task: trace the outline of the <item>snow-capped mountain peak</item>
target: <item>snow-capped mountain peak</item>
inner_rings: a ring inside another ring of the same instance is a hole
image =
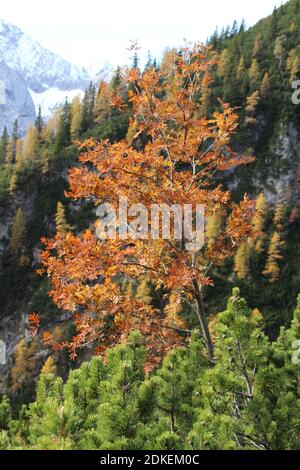
[[[4,92],[4,99],[0,103],[0,131],[6,126],[10,132],[15,118],[19,120],[21,131],[25,132],[27,126],[34,121],[37,106],[41,105],[43,114],[46,118],[55,107],[63,103],[67,96],[70,100],[76,95],[82,93],[91,80],[91,76],[84,68],[76,66],[45,48],[30,36],[22,32],[20,28],[0,20],[0,74],[1,88]]]
[[[84,68],[72,64],[58,55],[54,54],[16,26],[7,23],[0,19],[0,82],[2,94],[4,88],[4,103],[0,101],[0,134],[5,125],[11,131],[15,118],[19,120],[21,130],[24,134],[27,127],[34,121],[37,108],[41,106],[43,116],[47,118],[58,106],[62,105],[66,97],[71,101],[76,95],[81,95],[92,80],[95,84],[103,80],[108,81],[113,77],[114,67],[109,64],[94,64],[88,71]]]
[[[74,65],[65,60],[42,46],[28,35],[24,33],[17,27],[0,21],[0,59],[2,59],[14,70],[23,76],[29,88],[33,91],[37,93],[41,92],[47,88],[54,87],[65,90],[69,90],[77,88],[84,88],[87,84],[89,80],[89,75],[85,69]]]

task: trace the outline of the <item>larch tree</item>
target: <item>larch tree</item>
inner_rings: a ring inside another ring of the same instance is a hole
[[[261,52],[263,48],[263,42],[261,32],[259,32],[256,37],[253,49],[252,56],[255,59],[259,59]]]
[[[289,28],[289,32],[294,33],[297,29],[297,25],[294,20],[290,25]]]
[[[270,77],[268,72],[266,72],[263,78],[260,89],[260,94],[264,100],[265,99],[269,96],[268,95],[270,90]]]
[[[42,137],[45,142],[49,144],[53,143],[57,134],[59,126],[61,113],[61,110],[55,110],[52,115],[47,121],[45,124],[44,129],[43,127]]]
[[[273,236],[272,236],[268,250],[268,255],[265,269],[263,275],[269,277],[270,283],[275,283],[279,279],[280,275],[280,270],[279,261],[283,258],[282,253],[282,247],[285,243],[281,240],[280,233],[274,232]]]
[[[81,114],[82,110],[81,101],[79,96],[77,96],[72,100],[71,107],[71,137],[74,139],[78,139],[80,130],[81,120]]]
[[[273,223],[277,231],[278,232],[282,232],[282,231],[284,224],[285,216],[286,212],[286,208],[284,204],[282,203],[280,203],[276,205],[273,219]]]
[[[236,272],[238,278],[243,280],[246,279],[249,274],[249,266],[250,250],[248,245],[245,241],[238,249],[235,255],[234,262],[234,266],[235,274]]]
[[[255,113],[258,105],[260,101],[260,96],[259,91],[255,91],[248,97],[247,97],[245,110],[246,112],[245,122],[248,124],[255,124],[257,123],[257,119],[255,117]]]
[[[17,181],[18,183],[17,173],[15,172],[14,171],[10,179],[9,186],[9,191],[12,196],[15,192],[17,188]]]
[[[251,87],[252,90],[256,90],[260,80],[260,71],[258,61],[255,59],[253,59],[251,66],[249,70],[249,79]]]
[[[16,164],[19,165],[20,165],[23,159],[23,142],[22,138],[19,138],[16,143]]]
[[[289,53],[287,61],[287,70],[289,71],[290,75],[290,81],[292,82],[298,78],[299,77],[300,67],[300,60],[299,47],[296,49],[292,49]]]
[[[257,235],[255,243],[255,251],[260,254],[263,250],[263,245],[265,237],[264,230],[266,219],[268,207],[267,201],[263,192],[262,191],[257,198],[256,202],[255,213],[252,220],[253,229]]]
[[[56,375],[57,371],[56,365],[54,360],[52,356],[49,356],[45,362],[41,370],[41,374],[49,374]]]
[[[268,205],[264,194],[263,192],[258,195],[256,202],[254,218],[252,220],[254,230],[257,232],[261,232],[263,231],[266,217],[266,213],[268,208]]]
[[[14,357],[14,363],[11,370],[12,389],[15,393],[21,390],[32,378],[32,373],[36,366],[38,360],[37,353],[40,349],[37,338],[34,338],[31,343],[27,343],[23,337],[17,345],[15,350]]]
[[[291,67],[290,74],[291,72],[290,78],[291,82],[299,78],[300,68],[300,58],[298,54],[294,59],[294,60]]]
[[[70,227],[67,221],[65,213],[65,209],[64,205],[60,202],[57,203],[57,208],[55,218],[55,224],[57,232],[65,232],[70,230]]]
[[[34,126],[32,126],[28,128],[24,142],[24,147],[23,152],[24,160],[27,164],[31,164],[38,159],[39,149],[39,136],[37,128]]]
[[[137,204],[150,212],[154,205],[183,206],[187,203],[192,209],[192,221],[196,218],[196,205],[202,205],[208,215],[218,206],[224,221],[224,229],[210,246],[198,247],[199,231],[192,237],[182,233],[181,239],[166,239],[160,231],[153,237],[144,237],[141,232],[134,240],[124,229],[120,237],[99,237],[100,220],[81,235],[59,233],[53,240],[45,240],[45,250],[42,254],[43,272],[47,272],[52,284],[51,296],[58,307],[74,312],[77,333],[67,346],[72,356],[76,356],[77,349],[91,343],[98,344],[98,352],[126,338],[132,330],[139,330],[145,336],[148,352],[156,357],[181,341],[182,319],[178,317],[170,324],[165,313],[140,300],[124,295],[119,279],[137,279],[148,274],[155,289],[178,293],[175,297],[177,311],[177,303],[187,301],[192,304],[199,324],[210,362],[214,363],[214,349],[204,303],[204,288],[214,284],[210,274],[213,265],[222,264],[253,232],[251,221],[255,205],[246,195],[240,203],[232,202],[230,192],[223,188],[216,176],[231,168],[254,161],[252,157],[239,155],[230,148],[230,139],[238,124],[237,114],[229,105],[220,103],[220,109],[209,118],[201,116],[199,98],[203,81],[216,65],[215,55],[210,48],[195,44],[169,56],[165,74],[152,68],[142,73],[137,69],[126,70],[124,79],[128,83],[130,105],[132,112],[131,125],[136,128],[136,135],[143,135],[143,148],[137,149],[125,140],[117,142],[87,140],[82,147],[81,166],[70,170],[70,197],[76,200],[87,198],[94,200],[96,206],[105,202],[118,211],[120,196],[128,200],[131,206]],[[127,103],[102,83],[103,97],[120,110],[127,110]],[[138,223],[132,216],[129,225]],[[153,229],[148,219],[147,228]]]

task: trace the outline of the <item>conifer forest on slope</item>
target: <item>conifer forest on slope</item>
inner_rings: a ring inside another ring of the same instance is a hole
[[[300,105],[292,104],[293,82],[300,78],[300,0],[291,0],[249,30],[242,22],[212,35],[205,46],[187,44],[180,50],[167,50],[160,63],[150,57],[144,69],[140,67],[137,52],[129,70],[117,69],[110,83],[90,84],[83,97],[64,104],[46,123],[41,113],[23,138],[16,122],[11,136],[4,130],[0,144],[0,226],[5,228],[0,247],[0,279],[1,329],[16,333],[7,368],[1,379],[0,418],[0,449],[87,449],[288,450],[300,448],[300,354],[296,347],[300,336],[300,270],[299,266],[300,186]],[[120,193],[133,203],[204,204],[206,220],[204,249],[191,255],[182,243],[159,240],[99,241],[96,236],[96,206],[104,201],[117,206]]]

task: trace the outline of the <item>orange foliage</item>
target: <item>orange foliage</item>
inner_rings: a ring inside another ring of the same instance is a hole
[[[240,204],[232,203],[230,193],[222,188],[219,177],[224,171],[252,161],[253,157],[237,155],[229,146],[231,136],[237,129],[237,113],[227,104],[220,103],[220,110],[210,118],[201,115],[201,100],[199,96],[216,62],[214,52],[198,44],[192,47],[185,47],[181,54],[171,54],[162,71],[151,69],[142,74],[138,69],[126,71],[122,80],[127,83],[132,114],[131,127],[146,138],[144,148],[139,150],[125,140],[112,144],[108,141],[98,142],[90,139],[82,144],[81,167],[70,169],[70,190],[68,196],[74,199],[93,198],[96,204],[107,202],[117,209],[120,196],[127,197],[130,204],[141,203],[148,208],[153,204],[179,204],[204,205],[207,214],[213,213],[217,207],[226,223],[224,231],[217,236],[213,243],[196,252],[187,251],[185,243],[161,239],[154,240],[98,240],[96,234],[96,225],[81,235],[58,233],[53,240],[44,240],[45,250],[42,255],[43,270],[50,277],[52,285],[51,296],[58,307],[73,312],[77,331],[71,343],[64,344],[75,358],[77,349],[96,342],[98,354],[107,347],[126,339],[130,331],[137,329],[144,335],[153,363],[170,348],[182,341],[179,303],[186,299],[194,301],[209,358],[213,361],[213,348],[202,301],[203,286],[214,284],[208,272],[213,263],[221,263],[235,252],[236,248],[252,234],[253,202],[246,195]],[[125,278],[136,279],[150,274],[152,284],[159,290],[176,291],[174,308],[159,311],[152,306],[122,293],[119,280]],[[125,111],[127,104],[114,96],[108,86],[102,83],[100,93],[113,106]],[[176,312],[170,317],[169,311]]]
[[[37,313],[33,313],[28,316],[28,320],[30,328],[30,333],[32,336],[36,336],[39,328],[40,322],[40,317]]]

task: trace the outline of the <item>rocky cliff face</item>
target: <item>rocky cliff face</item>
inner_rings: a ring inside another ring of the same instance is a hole
[[[42,221],[38,223],[36,218],[39,207],[45,202],[45,192],[51,183],[45,181],[41,182],[39,177],[33,175],[26,184],[2,205],[0,203],[0,356],[4,344],[5,346],[5,360],[0,361],[0,394],[10,392],[10,373],[13,362],[15,348],[21,338],[31,339],[28,327],[28,312],[32,312],[31,305],[33,296],[42,290],[41,284],[42,280],[36,273],[39,263],[39,250],[38,241],[42,233],[46,233],[49,225],[53,224],[53,217],[52,210],[42,210]],[[16,257],[10,248],[11,232],[17,208],[21,208],[24,216],[26,229],[26,247],[21,251],[29,260],[26,266],[20,266],[20,254]],[[53,183],[54,188],[62,176],[57,174]],[[45,352],[42,346],[39,355],[43,359]],[[37,230],[36,241],[32,242],[31,237]],[[56,197],[62,197],[61,192]]]
[[[14,121],[18,119],[20,129],[24,132],[28,126],[32,123],[36,115],[35,106],[27,87],[26,83],[21,75],[12,69],[2,60],[0,63],[0,130],[6,126],[9,133],[11,132]]]
[[[285,202],[289,205],[300,207],[300,137],[299,132],[294,123],[290,123],[287,127],[283,126],[277,139],[274,140],[270,150],[270,157],[268,162],[269,170],[269,174],[266,180],[261,180],[260,185],[263,189],[267,198],[270,203]]]

